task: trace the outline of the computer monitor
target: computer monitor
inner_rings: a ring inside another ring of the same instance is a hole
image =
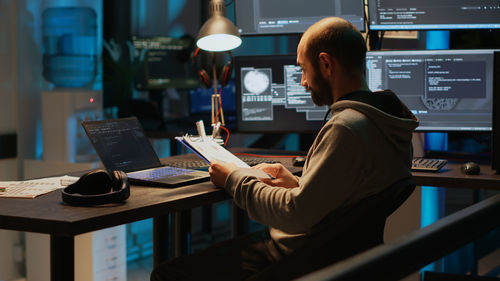
[[[322,18],[332,16],[336,16],[341,17],[351,22],[361,31],[365,31],[364,0],[289,0],[285,1],[279,0],[246,0],[242,1],[235,1],[235,22],[241,35],[257,35],[298,34],[302,33],[312,24]]]
[[[447,1],[433,0],[368,0],[368,8],[369,30],[426,30],[471,29],[496,29],[500,28],[500,6],[497,0],[478,0],[474,1],[464,0],[451,0]]]
[[[279,133],[308,132],[317,132],[322,126],[324,117],[328,109],[326,106],[319,107],[314,104],[309,93],[301,85],[302,70],[296,63],[296,55],[271,55],[267,56],[239,56],[234,58],[237,118],[237,128],[239,132],[249,132],[262,133],[266,132]]]
[[[193,88],[198,87],[199,82],[193,72],[190,60],[190,53],[192,49],[193,40],[189,38],[179,38],[144,36],[146,37],[132,36],[132,43],[136,51],[135,59],[139,61],[135,77],[135,87],[140,90],[160,90],[168,88]]]
[[[499,173],[500,173],[500,72],[497,67],[494,76],[494,86],[495,92],[493,100],[493,121],[492,144],[492,151],[491,155],[492,159],[492,169]],[[495,61],[496,63],[500,62],[500,52],[495,52]]]
[[[366,64],[366,79],[371,90],[392,89],[398,96],[420,120],[419,131],[492,131],[492,106],[494,94],[500,95],[500,89],[494,88],[494,71],[500,71],[500,61],[494,60],[495,50],[423,50],[418,51],[375,51],[367,53]]]

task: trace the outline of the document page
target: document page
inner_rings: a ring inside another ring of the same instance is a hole
[[[7,198],[34,198],[38,196],[66,186],[78,180],[78,177],[66,176],[60,177],[54,177],[31,180],[19,181],[0,181],[0,198],[4,197]]]
[[[232,163],[241,168],[246,168],[247,172],[251,175],[260,178],[271,178],[271,176],[261,170],[256,169],[252,169],[250,166],[220,145],[215,142],[212,138],[208,137],[203,137],[185,136],[183,137],[176,137],[176,139],[182,143],[196,154],[207,162],[210,163],[215,160],[219,162],[228,163]]]

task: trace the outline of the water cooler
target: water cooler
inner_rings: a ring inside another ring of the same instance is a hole
[[[83,120],[98,120],[103,118],[103,98],[102,91],[91,90],[97,73],[98,56],[96,39],[97,33],[97,14],[91,7],[52,7],[44,10],[42,17],[43,41],[43,77],[54,85],[54,89],[41,92],[41,115],[43,146],[43,160],[24,160],[24,178],[44,177],[98,168],[101,164],[81,125]],[[126,233],[124,225],[75,236],[75,281],[126,280]],[[26,262],[27,280],[50,280],[50,236],[42,234],[26,233]]]

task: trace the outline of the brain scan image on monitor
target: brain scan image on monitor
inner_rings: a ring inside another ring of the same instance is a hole
[[[278,133],[294,133],[298,132],[317,133],[323,124],[324,117],[328,109],[327,107],[318,107],[313,103],[309,92],[301,85],[302,71],[301,67],[296,64],[296,55],[291,53],[286,55],[242,56],[234,56],[237,115],[237,127],[240,132],[252,132],[261,133],[265,132]]]
[[[259,94],[263,93],[270,88],[271,81],[270,77],[271,75],[271,69],[254,69],[252,70],[242,70],[243,78],[243,84],[245,89],[247,93]]]
[[[459,100],[458,98],[428,98],[421,96],[422,101],[426,108],[430,110],[440,110],[449,111],[453,109],[455,107]]]

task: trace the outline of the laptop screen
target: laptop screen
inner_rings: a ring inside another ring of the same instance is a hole
[[[107,170],[121,170],[127,172],[157,167],[161,166],[161,163],[151,144],[145,134],[137,118],[133,117],[99,121],[84,121],[82,124],[88,136],[103,164]]]

